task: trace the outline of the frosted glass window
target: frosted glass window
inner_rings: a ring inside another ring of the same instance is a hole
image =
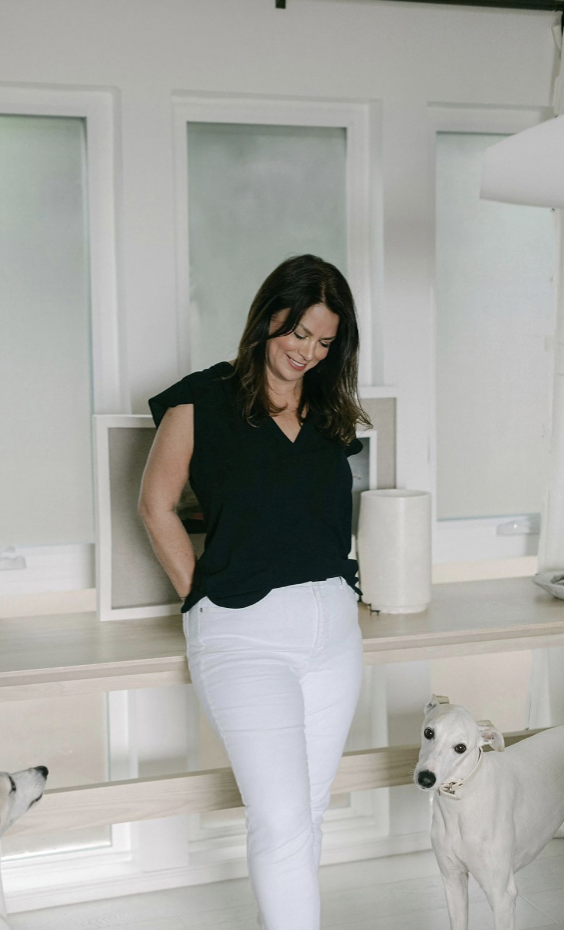
[[[92,403],[88,253],[86,223],[85,123],[82,119],[0,115],[0,380],[0,426],[3,450],[0,459],[0,545],[32,545],[93,542],[91,421]]]
[[[439,519],[492,516],[540,512],[546,481],[549,438],[549,410],[552,387],[550,339],[554,325],[552,274],[554,266],[554,224],[550,209],[491,202],[478,198],[484,151],[504,136],[490,134],[438,133],[437,144],[436,187],[437,320],[437,510]]]
[[[346,273],[346,130],[341,128],[195,123],[188,123],[188,167],[191,352],[193,369],[234,358],[252,299],[265,277],[281,262],[290,256],[308,252],[319,255]]]

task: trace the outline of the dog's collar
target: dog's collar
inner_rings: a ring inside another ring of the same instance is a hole
[[[479,747],[479,754],[477,762],[472,771],[466,776],[460,779],[442,783],[437,789],[437,793],[456,799],[461,799],[459,794],[455,793],[475,775],[479,768],[482,761],[483,751],[481,747]]]

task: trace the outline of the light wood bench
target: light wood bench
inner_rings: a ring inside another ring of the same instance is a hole
[[[180,616],[100,623],[92,613],[0,619],[0,700],[4,701],[181,684],[190,682]],[[359,605],[359,619],[363,634],[366,665],[564,645],[564,602],[555,599],[527,578],[517,578],[434,585],[431,604],[425,612],[414,615],[372,615],[364,604]],[[44,800],[13,826],[6,835],[32,834],[236,807],[242,803],[230,768],[45,791]],[[331,792],[335,793],[411,783],[419,746],[397,746],[344,754]],[[524,738],[534,731],[508,735],[508,741]]]

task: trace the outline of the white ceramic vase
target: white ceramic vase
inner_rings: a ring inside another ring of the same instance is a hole
[[[374,610],[389,613],[416,613],[425,610],[431,599],[431,494],[425,491],[398,489],[361,491],[357,544],[360,582],[363,593],[362,600]]]

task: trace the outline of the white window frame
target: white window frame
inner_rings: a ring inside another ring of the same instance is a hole
[[[93,398],[93,413],[128,413],[130,409],[127,381],[124,322],[119,315],[120,300],[117,267],[116,181],[118,176],[115,134],[115,94],[107,89],[64,89],[34,85],[0,84],[0,115],[75,117],[86,120],[87,187]],[[35,899],[42,899],[41,881],[48,873],[51,884],[59,883],[61,871],[68,877],[70,865],[76,866],[77,881],[84,882],[82,869],[90,866],[89,879],[131,860],[131,830],[129,824],[118,824],[111,827],[111,846],[18,859],[5,868],[5,886],[7,893],[25,888],[28,902],[31,887]],[[2,576],[12,594],[53,589],[52,576],[57,575],[57,590],[70,590],[95,587],[93,545],[32,547],[25,584],[17,578],[9,579],[6,571]],[[112,768],[112,777],[132,777],[119,772],[120,759],[127,758],[130,751],[128,729],[129,693],[108,693],[108,750]]]
[[[378,162],[375,152],[379,146],[381,119],[381,106],[379,102],[351,103],[328,101],[286,99],[277,97],[207,96],[177,93],[173,95],[174,156],[177,266],[177,336],[179,377],[192,370],[190,350],[191,340],[188,220],[189,209],[187,123],[198,122],[325,127],[337,127],[346,129],[346,195],[348,280],[354,295],[358,313],[360,334],[359,385],[374,384],[375,351],[373,336],[378,328],[373,321],[380,317],[374,299],[379,293],[381,250],[379,246],[382,211],[380,207],[381,187],[372,182],[375,172],[372,166]]]
[[[86,122],[88,221],[90,257],[94,413],[127,412],[126,381],[119,320],[116,251],[116,167],[113,93],[109,90],[61,89],[0,84],[0,115],[22,115],[84,118]]]
[[[536,125],[552,115],[548,108],[538,107],[456,106],[439,103],[430,103],[427,110],[428,128],[428,162],[429,166],[428,189],[430,274],[432,283],[431,294],[431,369],[432,389],[430,453],[433,537],[433,563],[464,562],[485,562],[493,560],[515,560],[515,571],[519,573],[519,565],[537,554],[539,537],[537,520],[527,513],[479,518],[464,518],[439,521],[437,517],[437,391],[436,376],[437,354],[436,255],[435,237],[436,223],[436,138],[438,132],[497,133],[513,134]],[[516,522],[515,532],[507,533]]]
[[[93,397],[93,413],[129,413],[130,407],[127,385],[124,323],[119,314],[119,288],[117,267],[116,183],[115,102],[112,90],[59,89],[50,87],[0,84],[0,115],[21,115],[83,118],[86,122],[87,189]],[[25,573],[16,570],[4,573],[3,578],[5,593],[16,594],[38,591],[92,589],[95,585],[93,544],[79,544],[72,546],[51,546],[17,549],[15,555],[24,555],[28,565]]]

